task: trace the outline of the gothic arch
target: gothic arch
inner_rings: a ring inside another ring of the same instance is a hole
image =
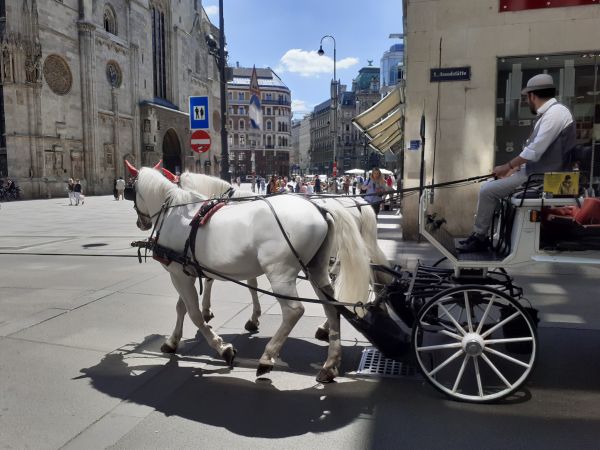
[[[182,165],[182,157],[180,141],[176,131],[171,127],[164,135],[162,148],[163,158],[163,166],[174,174],[177,171],[181,172],[183,168]]]
[[[117,16],[115,12],[113,7],[107,2],[104,7],[103,16],[103,26],[105,30],[109,33],[114,35],[118,35],[118,23]]]

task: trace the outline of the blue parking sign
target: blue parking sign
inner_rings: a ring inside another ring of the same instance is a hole
[[[209,129],[209,111],[208,96],[190,96],[189,101],[190,130],[203,129]]]

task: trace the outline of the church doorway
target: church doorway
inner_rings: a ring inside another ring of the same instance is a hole
[[[166,133],[163,140],[163,167],[165,168],[173,173],[182,172],[181,148],[179,139],[175,130],[171,128]]]

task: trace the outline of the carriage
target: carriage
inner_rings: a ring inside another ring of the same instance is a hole
[[[525,190],[505,200],[494,230],[494,251],[484,254],[461,254],[457,252],[455,239],[446,229],[443,222],[428,208],[427,189],[420,198],[420,233],[444,255],[447,267],[418,265],[411,271],[382,264],[371,264],[371,271],[387,281],[373,289],[371,301],[349,303],[336,300],[344,297],[334,296],[330,286],[321,289],[323,262],[319,262],[316,267],[302,263],[306,250],[294,235],[293,222],[286,221],[286,210],[263,198],[277,222],[276,233],[271,233],[268,239],[285,238],[282,254],[294,255],[291,259],[278,261],[277,271],[289,264],[290,270],[301,266],[309,279],[325,309],[329,324],[328,336],[330,346],[327,360],[316,380],[328,383],[336,376],[341,355],[339,337],[339,314],[344,317],[388,358],[416,363],[427,381],[452,399],[479,403],[497,401],[513,394],[524,384],[533,369],[538,351],[536,310],[524,301],[522,289],[514,284],[506,270],[534,262],[551,262],[600,264],[600,248],[593,239],[577,249],[564,239],[565,233],[549,223],[557,217],[568,218],[567,210],[575,211],[582,200],[578,198],[546,198],[543,189],[533,192],[526,186]],[[177,308],[178,319],[175,331],[163,346],[163,351],[175,351],[186,309],[207,339],[228,363],[232,364],[236,353],[231,345],[223,343],[202,320],[198,310],[190,311],[190,305],[182,300],[187,290],[177,284],[184,283],[190,265],[196,268],[196,277],[202,269],[214,278],[235,281],[243,275],[226,275],[226,266],[206,268],[197,259],[193,265],[187,256],[191,243],[187,239],[183,256],[172,256],[151,239],[147,247],[179,263],[176,269],[168,269],[180,296]],[[128,195],[138,213],[138,223],[146,221],[146,229],[165,221],[172,194],[166,194],[152,207],[147,207],[149,194],[135,188]],[[278,276],[264,270],[282,306],[284,321],[289,317],[292,326],[300,317],[284,306],[288,300],[296,304],[304,299],[298,298],[294,287],[272,282]],[[272,358],[281,347],[291,328],[282,325],[260,359],[257,376],[272,370]],[[362,292],[364,285],[354,278],[354,288],[340,290],[347,295],[355,288]],[[331,211],[342,224],[346,220],[344,211]],[[360,251],[344,256],[346,261],[361,259]],[[189,216],[193,201],[184,204]],[[597,207],[595,198],[583,201]],[[316,231],[306,242],[318,240]],[[304,204],[294,200],[295,211]],[[230,200],[231,191],[220,199]],[[342,261],[341,266],[347,271],[350,267]],[[575,223],[574,227],[592,227]],[[574,236],[583,231],[574,229]],[[351,242],[362,245],[357,238]],[[172,241],[170,247],[180,245]],[[348,272],[343,279],[348,282]]]

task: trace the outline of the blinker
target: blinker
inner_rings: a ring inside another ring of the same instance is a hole
[[[127,200],[131,201],[135,201],[136,199],[136,192],[134,187],[129,186],[125,188],[124,193],[124,198]]]

